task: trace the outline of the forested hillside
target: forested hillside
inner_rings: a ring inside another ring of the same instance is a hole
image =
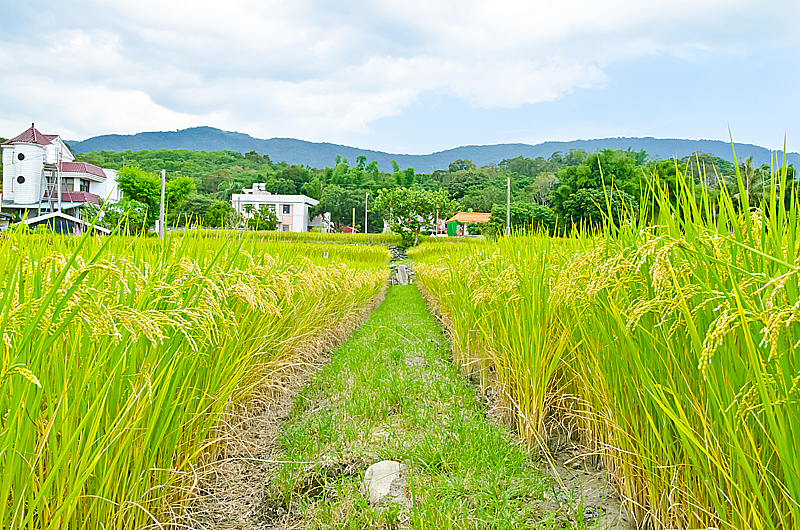
[[[539,157],[549,158],[556,151],[584,150],[591,153],[599,149],[645,150],[652,159],[682,158],[696,152],[710,153],[729,161],[733,161],[733,152],[730,142],[713,140],[662,139],[648,137],[640,138],[611,138],[557,142],[546,142],[534,145],[519,143],[465,146],[422,155],[395,154],[328,143],[319,143],[287,138],[258,139],[243,133],[224,131],[210,127],[197,127],[178,131],[137,133],[133,135],[105,135],[68,143],[75,152],[174,149],[197,149],[209,151],[233,150],[242,154],[251,151],[267,154],[275,161],[286,161],[290,164],[307,164],[313,167],[324,167],[339,155],[355,161],[360,155],[377,162],[380,170],[389,171],[394,160],[402,169],[413,167],[420,172],[427,173],[447,168],[449,163],[458,159],[469,159],[482,166],[519,156],[535,159]],[[769,162],[774,152],[756,145],[736,143],[736,153],[739,161],[751,157],[757,165]],[[800,159],[800,153],[787,153],[787,161],[797,163]]]
[[[598,222],[606,209],[606,190],[614,188],[610,202],[612,210],[637,209],[648,178],[655,173],[673,190],[677,187],[677,170],[686,175],[687,185],[700,185],[703,174],[712,188],[735,185],[734,166],[723,158],[700,153],[677,160],[654,160],[644,151],[606,149],[591,153],[581,149],[554,153],[548,157],[527,158],[520,156],[481,166],[468,159],[450,161],[447,168],[429,173],[418,173],[412,168],[403,169],[395,161],[391,171],[381,171],[375,161],[362,156],[353,161],[338,155],[322,168],[271,161],[269,156],[254,152],[169,150],[92,152],[77,155],[79,160],[110,168],[156,174],[165,168],[169,180],[182,179],[192,185],[192,191],[183,183],[180,187],[187,194],[171,211],[173,220],[183,217],[204,218],[207,224],[225,225],[231,195],[258,182],[264,182],[268,191],[278,194],[301,193],[321,201],[316,212],[330,212],[336,226],[350,225],[354,207],[359,228],[363,225],[365,201],[370,209],[369,232],[382,230],[382,212],[375,212],[372,206],[379,188],[414,187],[429,190],[445,189],[464,211],[493,212],[493,226],[475,226],[475,230],[498,231],[505,222],[506,179],[511,176],[512,222],[517,227],[537,225],[553,230],[586,221]],[[761,193],[769,174],[769,166],[758,166],[747,160],[740,165],[752,194]]]

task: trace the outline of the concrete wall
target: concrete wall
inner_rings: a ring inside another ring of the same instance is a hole
[[[248,204],[253,205],[253,211],[257,210],[263,205],[275,205],[275,209],[280,225],[277,230],[282,230],[284,225],[289,225],[289,231],[296,232],[308,232],[309,220],[309,210],[319,202],[305,195],[277,195],[264,193],[244,194],[234,194],[231,199],[231,203],[235,210],[246,219],[253,216],[247,213],[244,208]],[[290,205],[290,213],[283,214],[283,205]]]

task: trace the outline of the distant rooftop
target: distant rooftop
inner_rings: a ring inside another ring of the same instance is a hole
[[[490,213],[470,212],[458,212],[455,216],[445,222],[476,223],[488,223],[491,215]]]
[[[40,145],[51,145],[53,140],[57,139],[59,135],[47,135],[40,132],[36,129],[34,123],[32,123],[30,128],[19,135],[3,143],[2,146],[19,142],[28,143],[32,143]]]

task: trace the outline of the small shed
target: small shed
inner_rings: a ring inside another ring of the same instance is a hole
[[[82,219],[60,212],[52,212],[40,216],[24,219],[23,223],[27,224],[29,228],[35,228],[38,226],[46,226],[54,232],[67,235],[81,235],[86,231],[88,223]],[[96,233],[109,234],[111,230],[94,225],[88,227]]]
[[[458,212],[455,216],[446,221],[447,232],[448,236],[464,236],[469,235],[468,230],[468,225],[471,223],[488,223],[491,215],[490,213],[472,212]]]
[[[13,222],[13,217],[12,215],[0,212],[0,231],[7,229],[9,225]]]

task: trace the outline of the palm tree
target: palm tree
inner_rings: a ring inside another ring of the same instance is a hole
[[[221,200],[230,201],[232,195],[238,193],[242,193],[242,184],[230,181],[222,181],[218,186],[218,191],[214,194],[216,198]]]
[[[769,197],[771,182],[771,171],[763,167],[759,168],[753,165],[752,155],[739,165],[739,173],[742,183],[742,187],[747,196],[748,202],[750,203],[763,200]],[[738,183],[734,180],[731,184],[733,189],[738,191],[730,196],[735,199],[740,199],[740,194],[738,187]]]

